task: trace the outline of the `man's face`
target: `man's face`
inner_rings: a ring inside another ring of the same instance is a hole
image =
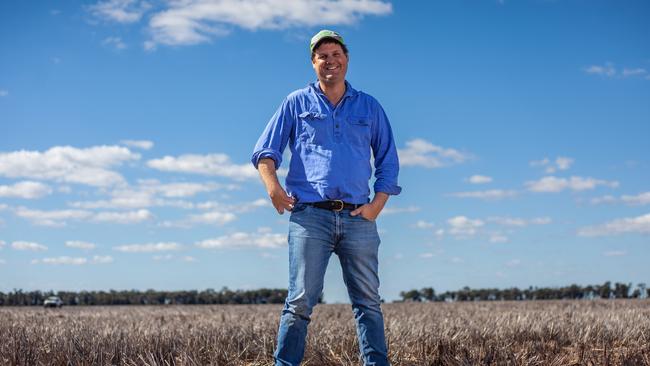
[[[333,84],[344,82],[348,64],[348,58],[345,54],[340,44],[333,42],[321,44],[314,52],[314,56],[312,60],[313,67],[319,80],[324,83]]]

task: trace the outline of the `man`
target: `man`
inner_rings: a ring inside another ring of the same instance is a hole
[[[402,189],[397,185],[399,164],[390,124],[380,104],[370,96],[354,89],[345,79],[349,60],[347,47],[339,33],[323,29],[310,40],[311,59],[318,81],[292,93],[286,98],[269,122],[255,147],[251,161],[259,171],[275,209],[281,214],[286,210],[291,212],[288,240],[289,248],[289,287],[280,322],[277,348],[274,354],[276,365],[299,365],[303,358],[307,328],[312,310],[322,293],[324,276],[331,253],[338,254],[355,318],[360,349],[365,365],[388,365],[383,318],[380,306],[377,251],[380,242],[375,221],[390,195],[398,195]],[[282,153],[288,143],[292,154],[284,191],[275,173],[282,161]],[[375,169],[374,197],[369,203],[372,151]]]

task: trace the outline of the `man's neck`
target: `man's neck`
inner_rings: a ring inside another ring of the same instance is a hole
[[[336,106],[340,101],[344,95],[346,91],[346,86],[345,82],[332,84],[330,83],[325,83],[319,80],[319,85],[322,91],[333,106]]]

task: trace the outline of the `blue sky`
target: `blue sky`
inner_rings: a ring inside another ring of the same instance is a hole
[[[650,143],[650,5],[645,1],[354,1],[293,1],[166,1],[114,0],[2,2],[0,11],[0,290],[177,289],[287,287],[286,215],[276,215],[249,160],[255,141],[285,95],[316,79],[309,61],[308,39],[322,27],[341,31],[350,49],[349,82],[380,100],[391,121],[400,155],[402,195],[392,197],[377,223],[382,237],[380,267],[382,297],[393,301],[401,290],[431,286],[440,291],[470,287],[547,286],[600,283],[607,281],[650,282]],[[348,301],[335,256],[326,275],[325,300],[331,302]]]

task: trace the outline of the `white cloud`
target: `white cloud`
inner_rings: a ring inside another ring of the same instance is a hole
[[[511,267],[515,267],[520,265],[521,264],[521,260],[517,259],[512,259],[506,263],[506,266]]]
[[[240,205],[235,205],[235,207],[231,207],[230,210],[238,212],[248,212],[253,211],[259,208],[269,207],[273,206],[269,199],[262,198],[264,199],[258,199],[251,202],[244,203]]]
[[[34,199],[39,198],[52,193],[52,189],[48,186],[44,184],[39,182],[29,181],[24,181],[13,184],[12,186],[6,185],[0,185],[0,197],[18,198],[29,199]]]
[[[32,264],[36,264],[43,263],[41,264],[62,265],[82,265],[88,262],[87,258],[81,257],[76,257],[60,256],[58,257],[52,257],[39,259],[35,259],[31,261]]]
[[[490,217],[486,220],[500,224],[498,225],[517,227],[524,227],[528,225],[528,224],[527,220],[521,218],[503,217]]]
[[[135,244],[124,245],[113,247],[113,249],[118,251],[130,253],[143,253],[156,252],[173,251],[182,249],[182,245],[174,242],[161,242],[157,243]]]
[[[642,78],[649,79],[647,70],[643,68],[637,67],[633,67],[631,68],[625,67],[620,71],[610,62],[608,62],[604,65],[593,65],[585,68],[584,71],[589,74],[600,75],[609,78],[621,78],[638,77]]]
[[[455,217],[448,219],[447,222],[450,227],[449,232],[451,234],[458,237],[466,237],[475,235],[480,227],[484,226],[484,221],[477,219],[473,220],[468,218],[465,216],[455,216]]]
[[[608,62],[603,66],[595,65],[593,65],[588,67],[583,70],[587,73],[590,74],[600,75],[608,77],[613,77],[615,76],[617,72],[612,63]]]
[[[92,261],[93,263],[102,264],[106,264],[114,262],[114,261],[113,257],[106,255],[108,256],[104,256],[94,255]]]
[[[143,209],[134,211],[118,212],[102,212],[94,213],[90,211],[74,209],[45,211],[39,210],[33,210],[22,207],[18,207],[15,211],[16,215],[27,220],[36,225],[58,227],[67,225],[67,220],[79,220],[97,222],[109,222],[121,224],[126,224],[137,223],[152,219],[153,215],[149,210]]]
[[[151,168],[163,171],[172,172],[192,173],[213,176],[222,176],[238,180],[251,179],[257,179],[258,174],[255,168],[250,164],[237,165],[232,163],[227,155],[223,154],[214,154],[204,155],[186,154],[178,157],[166,156],[161,159],[155,159],[147,161],[147,165]]]
[[[648,73],[647,70],[646,70],[642,68],[635,68],[627,69],[629,68],[624,68],[622,73],[624,77],[637,76],[642,76],[647,74]]]
[[[223,225],[230,222],[234,221],[237,217],[236,215],[230,212],[214,211],[204,213],[195,215],[190,215],[189,223],[208,224],[212,224]]]
[[[548,217],[537,217],[539,218],[534,218],[529,221],[532,224],[539,225],[543,225],[550,224],[552,221],[552,219]]]
[[[18,250],[39,251],[45,251],[48,249],[47,246],[37,243],[33,242],[21,241],[14,241],[11,246],[13,249]]]
[[[617,198],[611,195],[604,195],[606,196],[596,197],[591,199],[590,202],[593,204],[604,204],[602,203],[611,204],[618,202]]]
[[[4,97],[9,95],[9,92],[7,90],[1,89],[0,90],[0,97]]]
[[[555,162],[558,169],[561,170],[568,170],[573,163],[574,159],[566,157],[557,157]]]
[[[131,209],[149,207],[161,205],[161,200],[157,200],[152,193],[148,192],[129,190],[118,190],[111,192],[112,198],[109,200],[87,201],[77,201],[68,203],[69,206],[77,208],[88,209],[108,208],[109,209]]]
[[[186,219],[175,221],[163,221],[159,226],[171,228],[177,227],[180,228],[190,228],[196,225],[224,225],[237,219],[237,215],[231,212],[219,211],[210,211],[199,214],[191,215]]]
[[[125,183],[124,178],[118,173],[109,169],[114,166],[118,166],[127,161],[138,160],[140,155],[131,152],[128,148],[117,146],[98,146],[82,149],[66,146],[55,146],[44,152],[23,150],[7,153],[0,153],[0,176],[12,178],[25,178],[51,180],[59,182],[83,184],[102,187]]]
[[[138,223],[152,219],[153,217],[152,213],[146,209],[141,209],[136,211],[120,212],[100,212],[94,215],[92,220],[96,222],[109,222],[121,224],[129,224]]]
[[[458,257],[452,257],[450,261],[455,264],[460,264],[464,263],[464,260],[462,258]]]
[[[531,166],[535,166],[545,167],[545,174],[550,174],[554,173],[558,170],[568,170],[575,161],[573,158],[559,156],[553,161],[545,157],[544,159],[537,161],[531,161],[530,164]]]
[[[198,214],[193,214],[182,220],[174,221],[164,221],[158,225],[171,228],[177,227],[182,228],[190,228],[197,224],[218,225],[223,225],[237,219],[237,214],[254,211],[260,208],[271,207],[271,202],[267,199],[258,199],[253,201],[236,204],[228,203],[222,203],[215,201],[209,201],[196,204],[196,208],[209,211]]]
[[[480,175],[472,175],[469,179],[468,177],[468,182],[472,183],[473,184],[482,184],[489,183],[493,181],[493,178],[488,176]]]
[[[170,183],[168,184],[164,184],[156,185],[158,184],[149,185],[150,189],[160,193],[165,197],[174,198],[195,196],[198,193],[215,191],[222,186],[214,183]],[[146,184],[144,188],[147,188]]]
[[[604,256],[612,257],[615,256],[623,256],[627,255],[627,253],[626,251],[622,251],[618,250],[616,251],[608,251],[603,253]]]
[[[406,148],[398,150],[400,165],[405,166],[419,166],[427,168],[437,168],[462,163],[471,158],[471,155],[449,148],[444,148],[440,146],[434,145],[429,142],[422,139],[415,139],[406,142]]]
[[[615,235],[629,233],[650,234],[650,213],[641,216],[635,217],[617,219],[600,225],[584,227],[578,230],[578,235],[587,237],[602,236]]]
[[[83,210],[53,210],[49,211],[33,210],[22,207],[18,207],[15,211],[16,215],[27,220],[36,225],[47,226],[65,226],[67,220],[81,220],[86,219],[92,216],[92,212]]]
[[[422,229],[429,229],[434,227],[435,225],[435,224],[431,222],[427,222],[423,220],[418,220],[414,225],[415,228]]]
[[[113,258],[109,256],[94,256],[90,261],[84,257],[78,257],[60,256],[58,257],[51,257],[39,259],[35,259],[31,261],[31,264],[39,264],[62,265],[84,265],[89,263],[94,264],[105,264],[113,262]]]
[[[629,205],[646,205],[650,204],[650,192],[643,192],[636,195],[623,195],[618,198],[613,196],[609,195],[593,198],[589,201],[593,204],[608,204],[623,203]]]
[[[110,192],[111,200],[85,201],[80,201],[68,203],[72,207],[88,209],[106,208],[123,209],[143,208],[157,206],[161,207],[166,206],[186,209],[190,209],[194,208],[194,203],[182,200],[170,200],[164,198],[180,198],[191,197],[204,192],[210,192],[224,188],[230,189],[230,185],[223,185],[215,183],[176,183],[162,184],[156,180],[141,180],[139,186],[132,188],[119,188]],[[159,199],[158,195],[164,197]]]
[[[434,254],[429,252],[425,253],[423,253],[419,255],[420,258],[429,259],[429,258],[433,258],[434,256]]]
[[[173,259],[173,255],[169,254],[165,254],[167,255],[156,255],[151,258],[155,261],[168,261],[172,259]]]
[[[505,243],[509,241],[509,238],[506,236],[500,233],[494,233],[490,235],[489,240],[490,243]]]
[[[129,147],[136,148],[144,150],[150,150],[154,145],[155,144],[151,141],[147,140],[121,140],[120,143]]]
[[[187,262],[195,262],[199,261],[195,258],[191,256],[184,256],[183,258],[182,256],[182,261]]]
[[[493,189],[494,190],[460,192],[452,193],[449,195],[460,198],[476,198],[486,200],[497,200],[514,197],[517,195],[517,192],[513,190],[507,190]]]
[[[126,44],[124,43],[120,37],[106,37],[102,42],[103,45],[107,46],[112,47],[117,50],[122,50],[127,48]]]
[[[422,209],[421,208],[416,206],[410,206],[406,207],[386,207],[381,211],[381,215],[386,215],[402,213],[409,213],[418,212]]]
[[[96,244],[88,242],[82,241],[66,241],[65,244],[66,247],[75,248],[85,250],[91,250],[96,248]]]
[[[650,204],[650,192],[644,192],[634,196],[630,195],[625,195],[621,196],[621,201],[627,204],[632,205],[646,205]]]
[[[103,20],[121,23],[134,23],[139,21],[143,15],[151,6],[146,1],[130,0],[108,0],[104,1],[101,1],[96,4],[88,6],[87,9],[96,17]]]
[[[0,250],[4,249],[3,248],[6,244],[6,242],[2,240],[0,240]]]
[[[568,179],[566,178],[560,178],[553,176],[546,176],[537,181],[529,181],[525,183],[529,191],[538,192],[560,192],[567,189],[575,191],[591,190],[596,188],[598,186],[606,186],[612,188],[618,187],[619,183],[616,181],[609,181],[586,177],[573,176]]]
[[[0,265],[6,264],[6,261],[5,260],[0,258]]]
[[[494,216],[488,218],[487,221],[493,222],[500,225],[504,226],[515,227],[525,227],[531,225],[543,225],[550,224],[552,220],[548,217],[539,217],[530,219],[526,219],[513,217],[506,217]]]
[[[312,27],[320,25],[355,25],[364,15],[384,15],[392,12],[392,7],[390,3],[374,0],[322,0],[318,1],[300,0],[285,1],[279,0],[186,0],[169,2],[170,7],[153,15],[149,22],[149,32],[152,38],[144,44],[146,49],[153,49],[157,44],[174,45],[189,45],[208,42],[216,37],[228,35],[234,26],[253,31],[263,29],[277,30],[292,27]]]
[[[531,161],[529,164],[534,167],[539,166],[540,166],[544,167],[549,165],[550,164],[550,160],[549,159],[545,157],[544,159],[540,160]]]
[[[250,247],[255,248],[278,248],[286,246],[287,242],[286,234],[277,234],[266,232],[249,233],[241,232],[237,232],[232,234],[218,237],[216,238],[204,240],[196,243],[196,246],[201,248],[208,249],[239,248],[246,248]]]

